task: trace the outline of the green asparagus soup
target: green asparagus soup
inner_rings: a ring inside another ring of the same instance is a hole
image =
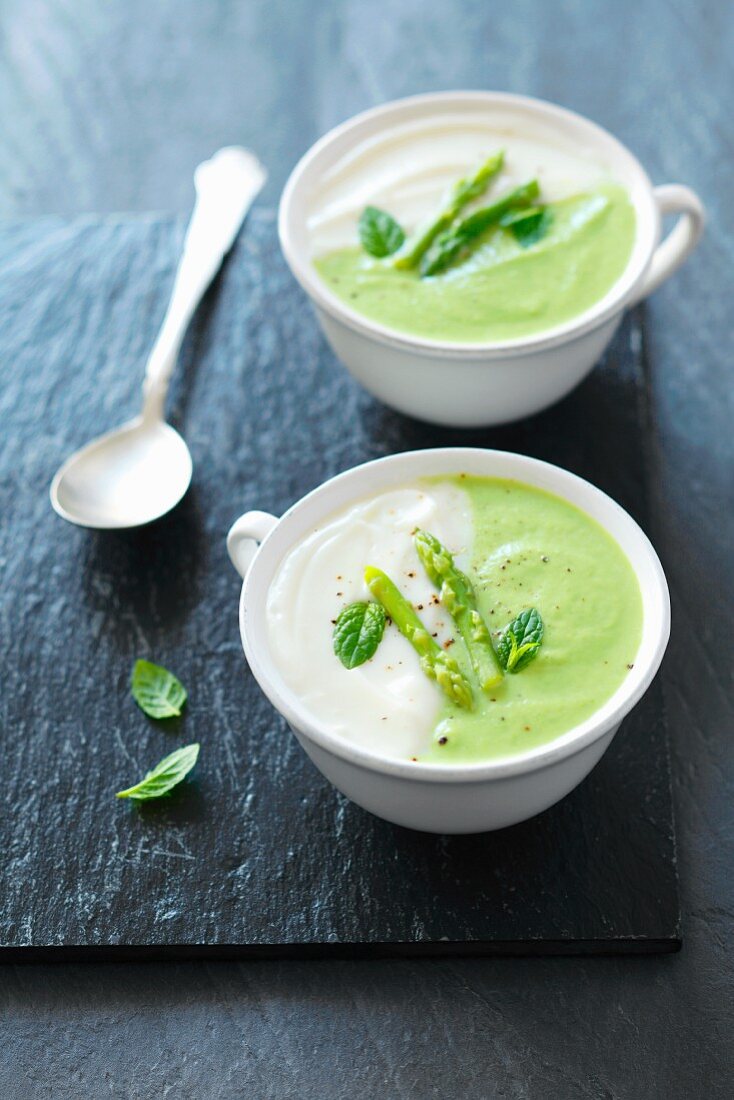
[[[544,625],[542,643],[524,668],[519,660],[516,672],[506,672],[490,691],[479,689],[468,651],[458,630],[443,644],[474,689],[472,710],[444,699],[430,748],[419,759],[439,763],[475,762],[525,751],[563,734],[593,714],[619,688],[633,666],[642,635],[642,600],[636,576],[623,550],[592,518],[556,496],[518,482],[467,476],[453,478],[432,479],[434,484],[454,482],[470,499],[474,535],[467,561],[461,561],[496,650],[501,650],[502,629],[527,608],[537,609]]]
[[[397,331],[441,341],[473,343],[528,337],[573,319],[598,302],[621,276],[628,263],[635,236],[635,213],[625,189],[610,182],[588,192],[547,204],[543,235],[534,241],[520,238],[510,227],[491,226],[468,251],[440,273],[424,275],[416,268],[402,269],[391,254],[379,259],[359,247],[338,249],[315,259],[315,267],[323,281],[347,305],[372,320]]]

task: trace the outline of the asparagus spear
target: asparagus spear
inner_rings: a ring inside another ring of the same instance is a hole
[[[387,575],[376,567],[368,566],[365,571],[365,581],[372,594],[381,605],[403,635],[411,644],[419,656],[421,668],[429,678],[436,681],[438,685],[452,701],[467,709],[471,709],[473,705],[472,689],[456,663],[438,644],[426,629],[410,604]]]
[[[504,152],[500,151],[489,158],[473,176],[460,180],[453,186],[446,205],[436,218],[417,233],[395,257],[394,264],[398,269],[410,269],[416,267],[423,256],[439,233],[447,230],[463,208],[471,201],[484,193],[492,179],[498,174],[504,164]]]
[[[508,192],[491,205],[481,208],[438,236],[429,251],[423,256],[420,266],[421,276],[437,274],[445,269],[458,254],[492,226],[497,224],[507,211],[530,206],[539,194],[539,186],[537,180],[533,180]]]
[[[483,690],[488,691],[495,687],[503,678],[503,671],[492,644],[489,631],[479,611],[474,591],[470,579],[456,567],[452,555],[434,535],[419,529],[414,536],[414,545],[429,578],[438,591],[441,602],[452,617],[466,645],[474,671]]]

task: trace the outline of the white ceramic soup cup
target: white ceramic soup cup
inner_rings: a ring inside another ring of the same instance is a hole
[[[436,833],[467,833],[497,829],[520,822],[551,806],[575,787],[598,762],[624,718],[648,688],[660,664],[669,637],[670,609],[667,585],[658,557],[642,530],[617,503],[585,480],[545,462],[508,452],[468,448],[447,448],[398,454],[359,466],[328,480],[291,507],[280,519],[263,512],[248,512],[235,522],[226,540],[231,560],[244,580],[240,602],[240,628],[243,647],[252,673],[273,705],[283,715],[313,763],[348,798],[378,816],[404,826]],[[463,473],[513,479],[554,492],[586,512],[614,537],[631,562],[639,582],[643,603],[643,636],[631,671],[615,694],[589,719],[547,744],[510,757],[460,766],[391,760],[339,738],[308,712],[280,675],[269,649],[266,609],[267,593],[281,561],[294,545],[337,510],[377,492],[424,476]]]
[[[625,309],[647,296],[675,271],[697,244],[704,226],[704,209],[694,191],[677,184],[653,188],[642,166],[630,151],[605,130],[577,114],[541,100],[495,92],[448,92],[406,98],[359,114],[318,140],[295,167],[284,189],[279,209],[279,232],[282,249],[293,274],[310,297],[325,336],[338,357],[365,388],[393,408],[424,420],[451,426],[485,426],[515,420],[541,410],[563,397],[589,372],[610,341]],[[636,212],[637,233],[630,259],[622,276],[599,302],[573,320],[528,338],[473,344],[443,342],[398,332],[362,316],[336,297],[319,277],[312,264],[306,220],[310,202],[328,171],[355,146],[406,124],[452,117],[474,115],[520,135],[532,126],[556,133],[590,155],[627,189]],[[661,214],[678,213],[680,217],[669,235],[660,242]]]

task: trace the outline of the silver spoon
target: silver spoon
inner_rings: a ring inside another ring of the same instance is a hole
[[[184,495],[192,478],[192,458],[182,436],[164,421],[164,404],[171,376],[188,323],[230,247],[249,208],[267,178],[265,170],[254,155],[241,147],[226,147],[197,167],[194,176],[196,200],[184,243],[169,306],[158,337],[148,359],[143,390],[143,406],[140,416],[95,440],[71,456],[57,471],[50,489],[51,503],[60,516],[81,526],[102,529],[130,528],[148,523],[170,511]]]

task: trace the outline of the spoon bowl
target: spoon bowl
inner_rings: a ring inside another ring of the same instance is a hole
[[[192,475],[192,459],[186,443],[174,428],[160,420],[146,421],[142,416],[136,418],[99,438],[72,455],[57,472],[51,487],[51,503],[59,515],[81,526],[98,529],[123,529],[147,524],[169,512],[182,498],[188,489]]]

